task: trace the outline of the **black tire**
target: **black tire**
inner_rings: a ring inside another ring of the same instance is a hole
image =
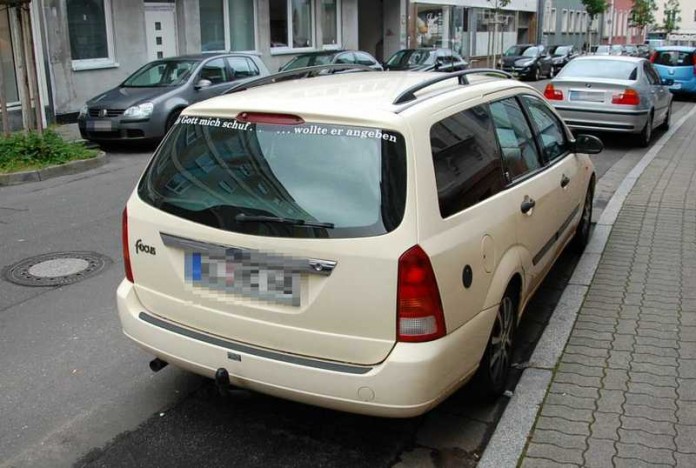
[[[653,113],[651,113],[648,120],[639,135],[640,140],[640,147],[648,147],[652,139]]]
[[[177,118],[178,118],[181,113],[183,109],[177,109],[173,111],[172,112],[167,119],[165,126],[165,134],[168,132],[175,123]]]
[[[533,75],[532,77],[533,81],[539,81],[541,77],[540,70],[539,66],[537,65],[534,70]]]
[[[495,398],[503,394],[506,389],[508,377],[511,369],[515,332],[517,325],[519,294],[515,286],[509,285],[501,300],[487,345],[476,375],[476,381],[478,389],[484,398]]]
[[[550,65],[548,76],[549,79],[553,79],[553,78],[555,75],[555,69],[553,65],[551,67]]]
[[[669,130],[671,123],[672,107],[672,103],[670,102],[665,118],[663,122],[659,128],[665,131]]]
[[[589,242],[590,236],[592,218],[594,189],[594,180],[592,180],[587,190],[583,205],[583,209],[580,222],[577,227],[575,234],[571,242],[572,249],[577,253],[582,253]]]

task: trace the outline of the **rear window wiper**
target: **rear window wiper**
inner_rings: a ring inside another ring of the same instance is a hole
[[[320,222],[309,222],[302,219],[298,219],[261,215],[247,215],[242,213],[235,216],[235,220],[238,222],[270,222],[304,227],[333,229],[335,224],[327,222],[326,223]]]

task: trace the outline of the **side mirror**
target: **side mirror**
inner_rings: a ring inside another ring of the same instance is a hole
[[[662,84],[663,85],[667,86],[671,86],[674,84],[674,80],[670,78],[664,78],[661,80]]]
[[[198,90],[206,88],[211,86],[212,84],[213,83],[209,80],[205,79],[201,79],[194,85],[194,89]]]
[[[574,145],[574,152],[578,153],[591,154],[597,154],[603,151],[604,147],[602,141],[598,137],[591,135],[583,134],[577,135]]]

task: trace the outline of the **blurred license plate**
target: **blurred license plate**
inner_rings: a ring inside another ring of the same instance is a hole
[[[187,280],[194,285],[226,293],[238,294],[247,297],[294,306],[300,306],[300,273],[280,266],[272,266],[260,264],[247,257],[242,261],[227,256],[213,257],[205,253],[186,253],[186,260],[185,269]]]
[[[675,90],[681,89],[681,83],[675,83],[677,84],[673,84],[670,88],[670,89]]]
[[[88,122],[88,128],[93,131],[111,131],[112,129],[112,125],[111,121],[106,120],[108,121],[94,121]]]
[[[577,91],[570,91],[569,96],[569,100],[574,101],[599,102],[604,102],[604,92],[599,92]]]

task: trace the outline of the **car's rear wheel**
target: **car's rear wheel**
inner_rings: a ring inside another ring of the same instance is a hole
[[[651,141],[652,137],[653,118],[653,114],[651,113],[645,125],[640,134],[640,146],[644,147],[648,147]]]
[[[551,79],[553,78],[555,74],[555,70],[553,64],[549,69],[548,78]]]
[[[536,66],[534,71],[533,78],[534,81],[539,81],[540,79],[540,70],[539,66]]]
[[[511,368],[514,338],[517,323],[518,291],[515,285],[510,285],[505,292],[498,308],[492,330],[476,376],[478,386],[483,396],[494,398],[500,395],[505,391],[508,377]]]
[[[589,242],[590,236],[592,218],[594,187],[594,180],[592,180],[587,190],[580,222],[577,227],[575,234],[571,242],[572,249],[578,253],[582,253]]]

